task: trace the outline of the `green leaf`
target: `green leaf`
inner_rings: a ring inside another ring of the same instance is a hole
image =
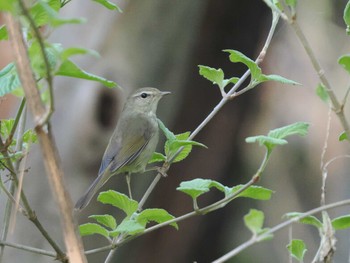
[[[38,41],[34,41],[28,50],[31,62],[31,65],[37,75],[37,79],[44,78],[47,76],[47,71],[40,45],[39,45]],[[45,52],[50,68],[51,71],[55,69],[57,67],[59,58],[60,57],[60,53],[62,50],[61,44],[46,44],[45,47]]]
[[[116,10],[121,13],[123,12],[121,8],[117,5],[109,1],[105,0],[92,0],[102,5],[108,9],[111,10]]]
[[[89,218],[93,218],[94,219],[100,224],[110,228],[110,229],[114,230],[116,228],[117,224],[115,218],[113,216],[106,214],[104,215],[90,215]]]
[[[161,120],[157,118],[157,120],[159,127],[163,132],[167,139],[168,140],[175,140],[176,138],[176,137],[164,124]]]
[[[147,210],[143,210],[137,217],[137,221],[145,225],[150,222],[153,221],[158,223],[158,224],[169,221],[170,220],[175,218],[175,217],[168,213],[166,210],[162,209],[145,209]],[[174,223],[169,224],[174,227],[178,230],[178,226],[176,222]]]
[[[37,26],[42,26],[48,24],[49,24],[54,27],[63,26],[61,25],[70,24],[81,24],[86,22],[86,19],[82,18],[63,18],[59,17],[58,12],[61,7],[61,4],[60,0],[50,0],[49,2],[39,1],[32,7],[30,11],[35,22]]]
[[[236,197],[245,197],[260,200],[269,200],[271,197],[273,193],[273,191],[269,189],[259,186],[251,186],[245,190]],[[226,195],[232,195],[234,194],[241,189],[244,185],[237,185],[225,191],[226,193]]]
[[[250,212],[246,215],[244,216],[244,220],[246,227],[254,234],[252,235],[257,235],[262,232],[263,229],[262,229],[264,221],[264,213],[261,211],[254,209],[250,209]]]
[[[38,139],[37,140],[37,135],[34,131],[29,129],[30,130],[28,130],[24,133],[22,138],[23,142],[25,148],[28,149],[28,145],[35,143],[37,143]]]
[[[95,81],[99,82],[107,87],[111,88],[116,86],[116,83],[114,82],[98,76],[87,72],[78,67],[78,66],[71,61],[67,60],[63,62],[58,70],[55,74],[58,75],[71,77]]]
[[[321,221],[314,216],[308,216],[298,220],[298,222],[303,223],[301,224],[306,224],[315,226],[317,228],[322,228],[322,224]],[[284,217],[288,218],[292,218],[299,217],[303,216],[303,213],[297,212],[291,212],[284,215]]]
[[[99,57],[99,53],[93,50],[89,49],[82,48],[76,47],[70,47],[72,48],[68,48],[62,51],[60,55],[61,56],[61,60],[64,61],[71,57],[71,56],[76,55],[84,55],[86,54],[91,55],[97,57]]]
[[[132,200],[124,194],[112,190],[108,190],[110,191],[101,192],[98,196],[97,200],[102,203],[105,204],[109,204],[120,209],[124,211],[129,218],[133,213],[137,211],[138,207],[138,203],[134,200]]]
[[[344,215],[346,216],[341,216],[336,218],[332,220],[332,225],[335,230],[339,230],[346,229],[350,227],[350,215]]]
[[[348,1],[344,10],[343,17],[344,21],[347,26],[347,27],[346,31],[349,36],[350,32],[350,1]]]
[[[286,0],[286,4],[292,8],[296,8],[297,2],[297,0]]]
[[[328,102],[329,100],[329,96],[325,86],[322,83],[318,84],[318,85],[316,89],[316,93],[319,98],[324,102]]]
[[[179,187],[177,187],[177,190],[185,193],[189,195],[194,199],[198,198],[201,195],[205,193],[210,191],[210,188],[214,187],[223,192],[225,192],[225,187],[220,183],[213,180],[197,178],[190,181],[181,182]]]
[[[14,119],[5,119],[1,120],[0,124],[0,130],[1,136],[5,138],[9,136],[11,132],[12,128],[14,124]]]
[[[258,142],[261,146],[263,145],[268,148],[266,149],[272,150],[275,146],[279,145],[283,145],[289,143],[283,138],[296,134],[296,135],[300,135],[302,136],[307,134],[309,126],[309,124],[304,122],[299,122],[279,128],[270,131],[267,136],[261,135],[246,138],[245,142],[250,143],[254,143]]]
[[[350,55],[345,55],[341,56],[338,60],[338,62],[349,74],[350,72]]]
[[[175,138],[170,139],[166,141],[164,148],[166,156],[170,159],[171,159],[173,155],[177,153],[177,152],[182,146],[183,148],[181,151],[175,158],[172,162],[175,163],[181,161],[187,157],[191,151],[192,150],[192,146],[199,146],[207,148],[204,144],[199,143],[195,141],[189,140],[188,139],[190,135],[190,132],[186,132],[181,134],[175,135]]]
[[[295,239],[293,239],[287,246],[287,248],[293,257],[299,261],[302,262],[305,254],[307,250],[305,244],[303,240]]]
[[[269,149],[271,149],[275,146],[280,145],[284,145],[288,143],[287,141],[283,139],[279,139],[267,136],[261,135],[256,136],[248,137],[244,140],[248,143],[259,143],[260,146],[265,146]]]
[[[259,78],[258,80],[259,82],[272,81],[279,82],[284,84],[297,85],[302,85],[299,83],[294,81],[283,77],[278,75],[266,75],[262,74]]]
[[[346,132],[345,131],[341,133],[338,139],[340,141],[349,140],[349,139]]]
[[[45,2],[43,1],[39,1],[34,4],[30,9],[30,13],[35,23],[38,27],[48,24],[50,20],[55,19],[53,18],[57,17],[57,12],[60,10],[61,6],[60,0],[50,0]]]
[[[16,0],[0,0],[0,11],[11,12],[13,12],[15,9],[15,4],[17,3]]]
[[[101,235],[107,238],[108,240],[109,236],[109,233],[105,228],[100,225],[93,223],[87,223],[82,225],[81,226],[80,224],[79,229],[81,236],[86,236],[90,235],[97,234]]]
[[[230,61],[234,63],[240,62],[241,63],[245,64],[249,69],[251,73],[252,82],[253,81],[257,81],[261,76],[262,72],[260,67],[252,60],[246,56],[242,53],[238,51],[234,50],[224,50],[224,52],[228,52],[230,54],[229,57]]]
[[[148,164],[154,163],[157,162],[162,162],[166,161],[166,156],[163,155],[163,154],[156,152],[154,152],[151,158],[148,162]]]
[[[143,225],[134,218],[125,218],[118,226],[116,229],[116,230],[110,232],[111,237],[112,236],[116,236],[121,233],[127,234],[130,235],[134,235],[138,233],[142,232],[145,230],[145,226]]]
[[[309,124],[304,122],[298,122],[283,127],[272,130],[268,133],[268,136],[271,137],[278,139],[283,139],[287,137],[292,135],[296,135],[305,136],[308,132]]]
[[[207,66],[199,65],[199,74],[210,81],[214,84],[217,84],[222,90],[224,87],[224,82],[223,84],[224,78],[224,73],[221,68],[217,69],[213,68]]]
[[[0,26],[0,41],[3,40],[8,40],[8,34],[7,29],[5,25],[1,25],[3,26]]]
[[[14,63],[11,63],[6,66],[0,71],[0,97],[12,92],[21,87],[21,84]]]

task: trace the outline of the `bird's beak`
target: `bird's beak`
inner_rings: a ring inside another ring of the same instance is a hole
[[[166,95],[170,94],[172,93],[168,91],[165,91],[161,92],[161,95],[162,97]]]

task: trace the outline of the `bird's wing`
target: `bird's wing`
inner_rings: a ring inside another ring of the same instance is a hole
[[[136,159],[147,145],[150,139],[149,136],[144,135],[132,136],[125,136],[123,139],[123,144],[121,147],[120,143],[115,142],[110,144],[106,150],[101,163],[99,174],[103,173],[106,168],[110,165],[110,169],[111,173],[115,172],[118,169],[130,163]]]

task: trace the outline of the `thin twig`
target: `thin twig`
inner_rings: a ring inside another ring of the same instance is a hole
[[[283,222],[268,230],[262,234],[254,236],[250,239],[234,249],[223,256],[212,262],[213,263],[220,263],[225,262],[249,247],[269,237],[274,233],[286,227],[299,221],[304,218],[317,213],[338,207],[343,206],[350,205],[350,199],[346,199],[341,201],[322,206],[319,207],[311,210],[300,215],[296,217],[294,217],[284,222]]]
[[[57,259],[61,260],[63,262],[67,261],[65,260],[66,256],[56,243],[51,237],[43,226],[42,226],[35,213],[32,209],[22,188],[21,193],[21,200],[23,204],[25,211],[24,215],[35,225],[44,237],[49,243],[52,247],[57,253]],[[12,173],[11,175],[13,179],[13,181],[16,187],[18,186],[18,179],[16,173]],[[14,172],[14,168],[12,163],[10,159],[6,157],[7,163],[7,164],[10,168]],[[3,148],[3,143],[0,137],[0,148]],[[2,152],[2,153],[5,157],[9,154],[6,152]],[[10,201],[14,199],[13,198],[11,194],[9,194]],[[16,203],[16,199],[15,202],[13,203]]]
[[[47,251],[45,250],[32,247],[18,244],[16,243],[9,242],[0,240],[0,245],[2,246],[6,246],[30,252],[47,256],[55,258],[57,254],[54,252]]]
[[[15,151],[16,153],[22,150],[22,139],[24,131],[25,121],[26,123],[26,117],[23,113],[25,106],[26,99],[23,97],[16,115],[15,120],[10,133],[5,143],[3,151],[7,152],[8,148],[12,143],[14,135],[17,129],[19,123],[19,128],[17,132],[17,140],[16,147]],[[6,241],[10,222],[12,206],[13,201],[16,205],[16,201],[13,196],[14,195],[15,185],[11,179],[9,186],[9,192],[6,188],[1,179],[0,178],[1,187],[8,197],[9,198],[6,202],[6,205],[4,213],[4,220],[2,229],[1,240]],[[0,246],[0,263],[2,262],[3,258],[4,250],[4,246]],[[19,207],[23,214],[24,209],[22,207]]]
[[[325,74],[325,72],[321,66],[317,58],[306,37],[300,27],[296,19],[295,18],[288,20],[290,23],[295,33],[300,41],[310,60],[315,71],[316,71],[321,83],[323,84],[332,104],[333,110],[338,117],[342,126],[344,130],[347,135],[347,138],[350,138],[350,127],[348,122],[344,114],[344,105],[340,104],[329,81]]]

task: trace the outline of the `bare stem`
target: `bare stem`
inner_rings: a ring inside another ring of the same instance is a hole
[[[284,228],[301,220],[302,219],[311,215],[337,207],[350,205],[350,199],[346,199],[341,201],[326,205],[316,208],[304,213],[301,215],[292,218],[275,226],[262,234],[253,237],[247,241],[213,262],[214,263],[220,263],[225,262],[249,247],[267,238],[273,234],[274,233]]]
[[[33,73],[31,68],[26,46],[22,37],[22,31],[19,22],[10,14],[6,14],[5,17],[10,41],[14,52],[17,70],[28,102],[29,108],[32,113],[36,125],[35,130],[39,139],[43,155],[43,159],[50,184],[59,207],[59,211],[62,221],[64,238],[68,256],[70,262],[79,263],[85,263],[86,259],[83,253],[80,237],[78,236],[72,212],[72,203],[63,181],[63,173],[54,139],[51,131],[50,124],[47,120],[47,116],[45,107],[41,99]],[[42,126],[46,123],[46,127]]]
[[[58,255],[54,252],[52,252],[41,249],[36,248],[28,246],[18,244],[0,240],[0,245],[2,246],[6,246],[30,252],[47,256],[55,258]]]
[[[345,117],[344,112],[344,104],[340,104],[329,81],[325,74],[325,72],[321,66],[317,58],[306,37],[300,27],[296,19],[291,19],[289,21],[294,31],[299,39],[309,58],[315,71],[316,71],[321,83],[323,84],[331,102],[333,110],[338,117],[343,128],[347,135],[347,138],[350,138],[350,129],[349,124]]]
[[[27,19],[34,33],[40,47],[40,48],[45,66],[46,72],[46,78],[49,90],[50,98],[50,108],[43,121],[41,122],[45,123],[49,120],[54,110],[54,106],[53,87],[53,79],[52,77],[50,64],[45,50],[45,46],[39,30],[35,23],[34,19],[32,17],[28,11],[23,1],[19,0],[19,5],[23,14]]]

